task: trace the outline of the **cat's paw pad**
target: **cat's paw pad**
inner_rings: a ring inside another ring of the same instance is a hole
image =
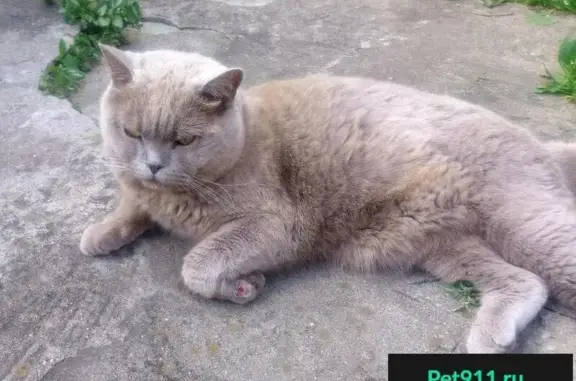
[[[252,301],[261,294],[265,284],[265,278],[263,274],[258,272],[255,272],[250,274],[240,277],[232,281],[229,289],[230,291],[225,296],[231,301],[238,304],[245,304]]]

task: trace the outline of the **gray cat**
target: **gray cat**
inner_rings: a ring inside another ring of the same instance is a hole
[[[121,187],[119,206],[101,221],[88,227],[81,240],[81,251],[87,255],[105,255],[129,243],[155,224],[199,241],[185,257],[181,277],[195,294],[244,304],[253,300],[262,292],[265,280],[261,272],[276,271],[310,261],[329,261],[356,271],[407,271],[419,267],[447,282],[470,279],[482,292],[482,303],[467,340],[468,353],[499,353],[511,350],[518,333],[538,314],[550,294],[569,307],[576,307],[576,148],[567,142],[542,143],[524,129],[483,108],[459,100],[373,79],[316,75],[294,80],[273,81],[248,89],[240,88],[244,73],[201,55],[174,51],[123,52],[109,46],[101,46],[111,81],[101,100],[101,122],[105,154]]]

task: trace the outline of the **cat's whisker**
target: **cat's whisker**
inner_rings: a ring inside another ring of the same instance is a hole
[[[96,160],[100,163],[104,165],[109,169],[121,172],[128,172],[130,171],[130,167],[123,161],[113,157],[105,156],[101,156]]]
[[[113,158],[101,157],[96,161],[106,164],[117,164],[126,166],[124,165],[126,165],[123,161]]]
[[[209,203],[213,202],[225,209],[227,213],[230,213],[231,211],[230,207],[222,202],[218,194],[212,190],[195,181],[191,178],[187,177],[179,177],[172,180],[173,183],[177,185],[182,186],[188,194],[192,195],[192,192],[189,191],[192,190],[197,194],[203,198]]]
[[[188,175],[186,178],[188,184],[192,185],[197,190],[201,189],[205,191],[212,196],[212,200],[225,209],[227,213],[233,213],[233,208],[231,208],[232,204],[232,200],[224,197],[206,185],[201,183],[196,179]],[[229,193],[227,195],[231,197]]]
[[[124,172],[128,172],[129,168],[125,165],[120,164],[108,163],[104,165],[106,165],[109,169],[115,170],[119,170]]]
[[[192,196],[193,194],[191,190],[189,189],[191,189],[197,194],[202,197],[205,201],[209,203],[210,201],[207,196],[203,193],[201,189],[200,189],[194,184],[178,179],[179,180],[175,180],[175,183],[182,186],[188,195]]]
[[[108,156],[98,156],[97,160],[104,161],[111,161],[122,162],[122,161],[114,157]]]
[[[107,168],[112,169],[116,169],[126,171],[129,169],[125,166],[117,164],[105,164]]]
[[[233,197],[228,190],[227,190],[220,184],[207,180],[203,180],[199,178],[195,177],[193,179],[200,183],[204,183],[205,182],[217,186],[225,192],[227,192],[226,193],[230,200],[233,200]],[[202,185],[206,186],[205,184]]]
[[[108,160],[103,160],[99,162],[105,165],[113,165],[126,166],[126,164],[122,162],[118,161]]]
[[[212,181],[205,179],[197,177],[194,177],[198,180],[204,182],[213,184],[223,188],[230,187],[254,187],[271,188],[268,185],[260,183],[236,183],[228,184],[216,183]]]

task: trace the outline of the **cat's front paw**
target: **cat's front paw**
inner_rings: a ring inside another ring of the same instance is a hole
[[[510,324],[505,324],[505,322],[499,322],[499,324],[494,324],[493,326],[481,327],[474,326],[471,330],[466,345],[466,352],[472,354],[497,354],[508,353],[514,350],[516,343],[516,331],[514,326]]]
[[[89,256],[107,255],[123,246],[127,243],[125,238],[122,237],[117,231],[114,226],[101,222],[89,226],[85,230],[80,241],[80,249],[83,254]]]
[[[237,304],[246,304],[254,300],[261,294],[265,284],[265,278],[263,274],[259,272],[253,272],[253,273],[240,277],[234,280],[224,282],[221,293],[225,298]]]
[[[221,276],[205,277],[211,271],[199,271],[193,266],[187,266],[190,264],[185,261],[182,274],[185,285],[193,292],[198,295],[208,299],[217,299],[230,301],[237,304],[246,304],[254,300],[261,294],[265,284],[265,278],[263,274],[259,272],[255,272],[232,279],[226,279],[222,280]]]

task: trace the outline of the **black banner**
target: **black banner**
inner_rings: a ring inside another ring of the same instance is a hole
[[[512,354],[490,355],[462,354],[389,354],[388,381],[543,381],[547,380],[562,381],[573,381],[573,354]]]

